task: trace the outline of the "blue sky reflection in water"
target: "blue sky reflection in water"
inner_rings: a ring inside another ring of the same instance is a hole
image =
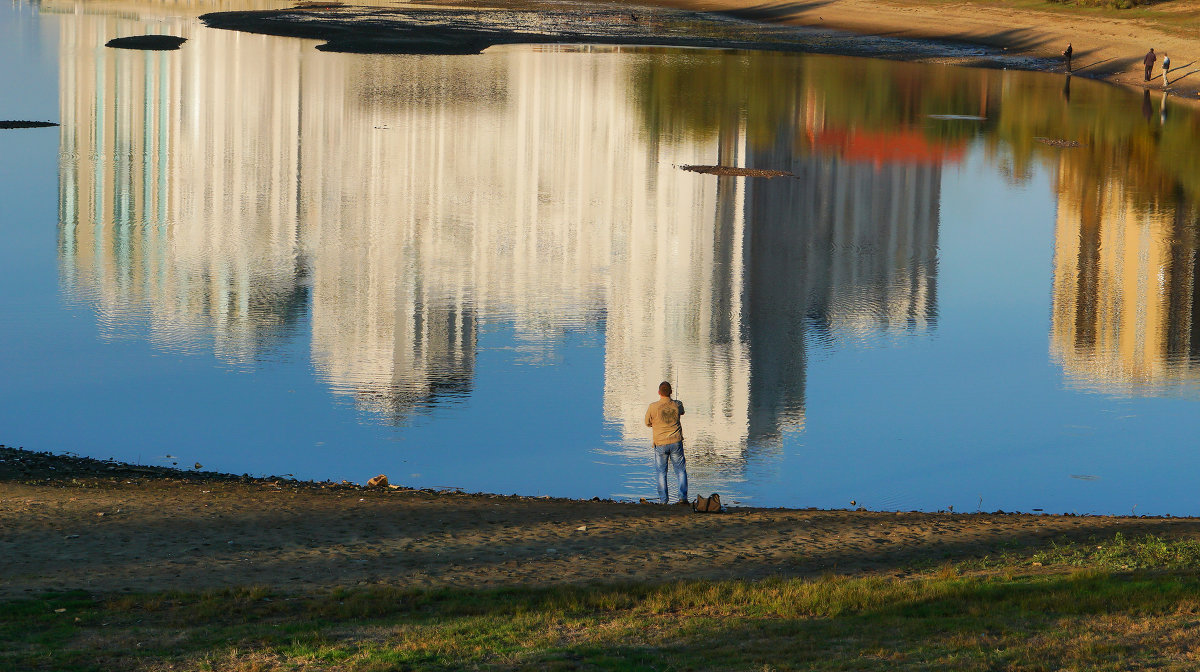
[[[47,3],[40,17],[24,6],[0,9],[4,56],[21,64],[28,108],[5,101],[2,118],[57,118],[61,130],[2,131],[2,302],[0,420],[3,443],[150,463],[361,481],[382,471],[399,483],[530,494],[635,497],[653,494],[642,414],[659,380],[670,377],[684,402],[693,490],[749,504],[897,509],[1022,510],[1195,514],[1196,352],[1196,152],[1200,123],[1190,112],[1118,90],[1046,76],[791,55],[661,50],[501,48],[473,57],[360,56],[319,53],[310,42],[209,30],[175,14],[69,13]],[[105,39],[164,31],[190,38],[178,53],[105,50]],[[678,165],[717,164],[788,170],[797,177],[766,180],[694,174]],[[980,115],[982,122],[929,115]]]

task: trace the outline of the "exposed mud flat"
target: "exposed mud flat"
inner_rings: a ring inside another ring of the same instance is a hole
[[[214,12],[199,17],[210,27],[248,32],[324,40],[318,49],[337,52],[421,54],[476,54],[491,46],[506,44],[590,44],[695,47],[850,54],[868,56],[891,55],[915,60],[964,59],[999,66],[1004,59],[1002,51],[933,40],[900,40],[878,36],[866,37],[842,32],[763,23],[741,17],[735,12],[703,12],[677,8],[585,3],[505,3],[501,1],[469,7],[428,3],[390,7],[308,4],[281,10]]]

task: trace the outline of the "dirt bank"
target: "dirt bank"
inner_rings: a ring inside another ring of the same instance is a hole
[[[1151,83],[1145,84],[1142,60],[1149,48],[1171,55],[1173,74],[1168,75],[1171,93],[1195,98],[1200,90],[1200,3],[1193,0],[1166,0],[1143,8],[1127,10],[1086,9],[1041,2],[1002,0],[959,2],[939,0],[820,0],[806,4],[774,0],[654,0],[656,4],[699,11],[724,12],[755,21],[849,31],[859,34],[919,40],[936,39],[991,46],[1014,58],[1013,67],[1066,72],[1061,53],[1068,43],[1073,44],[1073,73],[1129,86],[1163,89],[1159,59]],[[1029,57],[1029,62],[1020,63],[1020,57]]]
[[[1051,540],[1145,534],[1200,538],[1200,520],[998,514],[948,514],[759,509],[735,509],[723,514],[695,514],[685,507],[434,492],[188,472],[46,455],[0,447],[0,599],[52,590],[83,589],[98,593],[201,588],[255,584],[290,591],[345,585],[382,584],[401,586],[487,586],[658,580],[678,578],[749,578],[871,572],[898,575],[948,559],[960,560],[1046,544]]]

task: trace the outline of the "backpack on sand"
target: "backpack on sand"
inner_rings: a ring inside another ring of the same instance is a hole
[[[693,504],[693,510],[696,512],[720,512],[722,508],[719,494],[714,493],[707,497],[696,496],[696,500]]]

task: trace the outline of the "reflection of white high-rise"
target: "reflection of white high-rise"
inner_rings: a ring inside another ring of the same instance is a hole
[[[646,137],[630,71],[637,57],[606,50],[494,49],[480,56],[435,58],[325,54],[300,41],[174,26],[191,39],[180,52],[150,54],[104,49],[105,39],[147,29],[123,18],[63,24],[63,139],[62,230],[65,283],[111,311],[130,307],[145,314],[164,340],[195,339],[178,326],[212,331],[219,351],[239,360],[253,359],[280,324],[295,324],[310,309],[313,363],[332,388],[396,422],[440,396],[466,394],[473,384],[480,327],[488,323],[510,325],[528,350],[545,354],[566,331],[605,331],[604,415],[630,445],[644,445],[643,413],[659,381],[670,378],[687,406],[686,433],[716,461],[741,460],[744,449],[804,423],[804,326],[808,320],[854,332],[865,304],[875,325],[900,314],[918,323],[932,314],[931,271],[909,261],[932,258],[936,226],[936,171],[857,169],[817,158],[778,155],[806,178],[767,183],[696,175],[675,167],[687,163],[751,163],[784,150],[755,143],[736,122],[707,137],[675,142]],[[878,257],[855,256],[866,240],[881,250]],[[896,198],[916,205],[889,221]],[[861,294],[885,295],[882,304],[860,301]]]
[[[310,90],[313,99],[341,98],[336,120],[325,117],[305,125],[305,172],[323,176],[306,195],[305,221],[312,232],[314,359],[337,388],[362,389],[374,383],[414,385],[379,375],[382,362],[421,355],[437,339],[426,330],[440,318],[446,324],[473,326],[450,336],[466,358],[474,358],[476,319],[512,324],[523,341],[544,349],[566,331],[595,328],[604,315],[612,232],[629,219],[629,186],[646,182],[638,171],[619,168],[637,160],[622,96],[617,91],[622,73],[589,54],[564,53],[552,58],[523,49],[478,56],[430,60],[327,55],[329,62],[345,70],[366,60],[365,74],[340,83],[325,77]]]
[[[149,23],[111,15],[86,14],[62,23],[60,74],[62,82],[61,246],[65,280],[71,293],[96,303],[106,325],[113,326],[145,314],[158,341],[177,344],[212,338],[219,356],[235,361],[250,362],[279,329],[295,319],[304,302],[299,280],[296,168],[298,161],[295,77],[299,60],[297,43],[202,30],[195,32],[192,22],[159,16]],[[202,61],[178,52],[142,52],[104,48],[103,43],[112,37],[151,31],[189,36],[189,48],[207,55]],[[245,67],[250,63],[275,63],[270,70]],[[204,93],[216,87],[226,93],[217,99]]]
[[[647,404],[656,399],[659,382],[669,380],[685,406],[685,436],[691,444],[715,448],[720,455],[739,457],[747,435],[750,376],[748,348],[741,332],[742,240],[746,232],[739,212],[732,218],[719,216],[722,194],[710,178],[682,171],[671,164],[710,163],[718,152],[717,138],[686,148],[701,155],[678,155],[679,147],[660,144],[656,173],[645,177],[656,191],[637,195],[634,214],[623,234],[615,242],[605,334],[605,414],[608,421],[619,423],[626,443],[645,444],[649,433],[643,422]]]
[[[620,418],[627,442],[644,441],[644,401],[664,378],[671,381],[689,410],[684,432],[691,444],[714,450],[725,459],[738,459],[749,442],[760,446],[777,442],[782,431],[803,429],[806,352],[805,330],[815,326],[836,339],[860,339],[867,331],[922,331],[934,321],[940,164],[936,163],[858,163],[800,152],[794,123],[782,125],[768,138],[748,137],[742,120],[731,119],[722,127],[701,163],[790,169],[799,178],[771,180],[696,176],[681,182],[680,192],[699,187],[694,200],[700,211],[695,221],[678,224],[660,215],[631,222],[632,229],[647,234],[634,237],[614,270],[606,333],[606,411]]]
[[[1200,314],[1194,213],[1187,204],[1136,203],[1121,182],[1106,176],[1099,178],[1070,164],[1065,156],[1059,167],[1059,202],[1056,231],[1051,338],[1051,356],[1063,367],[1069,383],[1080,388],[1125,395],[1147,395],[1196,389],[1196,356],[1200,350],[1197,323]]]
[[[322,174],[313,194],[306,185],[303,217],[312,242],[314,359],[336,388],[360,390],[399,384],[424,393],[422,386],[394,379],[380,363],[402,357],[389,334],[406,335],[413,349],[431,340],[422,330],[431,320],[411,318],[417,311],[452,311],[455,324],[473,323],[472,317],[513,324],[520,338],[544,346],[566,330],[596,327],[602,318],[606,334],[605,415],[640,437],[646,387],[638,381],[673,367],[688,370],[677,384],[689,390],[689,428],[726,445],[741,445],[745,436],[748,363],[740,339],[714,335],[714,321],[729,322],[728,305],[738,287],[713,287],[715,194],[705,181],[672,165],[697,161],[706,148],[689,145],[660,147],[652,154],[627,103],[629,78],[615,54],[562,52],[552,55],[513,48],[475,57],[419,61],[383,57],[367,58],[366,75],[344,83],[306,73],[306,96],[352,100],[305,127],[304,175]]]
[[[746,246],[745,317],[751,360],[750,439],[756,442],[777,440],[781,429],[800,427],[804,420],[806,335],[833,342],[856,341],[878,332],[920,332],[934,322],[940,162],[905,161],[903,156],[881,163],[846,159],[838,154],[811,154],[799,151],[798,125],[786,124],[777,129],[770,138],[750,143],[749,162],[790,170],[798,179],[749,182],[745,198],[748,235]]]

